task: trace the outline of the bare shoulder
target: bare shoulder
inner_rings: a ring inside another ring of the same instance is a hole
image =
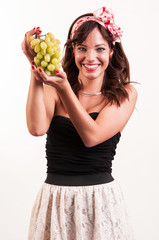
[[[122,132],[122,131],[126,125],[132,114],[135,108],[136,103],[137,99],[137,92],[136,88],[132,85],[131,86],[130,84],[125,86],[125,90],[127,91],[128,95],[128,99],[126,98],[119,106],[116,104],[111,104],[111,103],[104,107],[98,116],[98,117],[96,120],[96,121],[101,127],[101,129],[105,130],[105,134],[109,135],[108,136],[108,138],[113,136],[114,135],[118,132]]]
[[[133,85],[129,84],[125,86],[126,91],[127,91],[129,96],[129,100],[135,102],[137,101],[138,94],[136,89]]]

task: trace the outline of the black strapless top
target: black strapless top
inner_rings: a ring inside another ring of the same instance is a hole
[[[97,176],[101,175],[105,176],[105,172],[111,174],[112,170],[112,161],[116,153],[116,147],[121,135],[119,131],[116,135],[115,135],[109,139],[95,146],[89,148],[84,145],[80,137],[70,119],[63,116],[57,115],[53,117],[53,118],[47,133],[46,149],[47,167],[47,173],[56,175],[65,176],[89,176],[93,174]],[[95,112],[89,114],[95,120],[99,113]],[[61,185],[65,185],[64,181],[60,182]],[[95,183],[91,181],[90,184]],[[81,185],[77,183],[76,183],[75,185]],[[85,182],[83,185],[87,185]],[[55,183],[55,180],[52,181]],[[101,183],[101,179],[99,182]]]

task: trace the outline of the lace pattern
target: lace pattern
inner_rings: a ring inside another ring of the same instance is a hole
[[[38,194],[32,211],[30,223],[28,240],[134,240],[130,219],[127,212],[127,209],[119,183],[115,180],[109,183],[90,186],[60,186],[43,183],[43,184]]]

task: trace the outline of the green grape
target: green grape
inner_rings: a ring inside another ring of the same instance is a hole
[[[54,58],[58,58],[57,59],[61,57],[61,56],[60,52],[56,52],[54,55]]]
[[[51,41],[53,44],[54,46],[55,42],[55,39],[51,39]]]
[[[34,57],[34,61],[37,67],[38,66],[40,65],[40,60],[36,57]]]
[[[28,36],[28,41],[30,42],[35,39],[34,36]]]
[[[55,39],[55,43],[58,45],[62,44],[61,43],[59,39]]]
[[[50,55],[48,54],[47,53],[44,57],[44,59],[46,62],[50,62]]]
[[[49,46],[46,50],[46,51],[48,54],[52,54],[54,51],[54,49],[50,47]]]
[[[31,42],[31,47],[33,48],[38,44],[40,43],[40,39],[33,39]]]
[[[48,55],[50,55],[50,63],[53,57],[54,57],[54,53]]]
[[[53,46],[54,48],[54,43],[50,41],[48,43],[47,41],[47,46],[52,48]]]
[[[61,66],[61,62],[60,57],[61,59],[61,53],[60,42],[57,38],[56,40],[53,34],[49,32],[49,33],[46,34],[44,40],[39,34],[38,38],[36,38],[32,36],[28,37],[28,41],[30,41],[30,45],[32,49],[34,49],[35,54],[36,52],[36,57],[34,57],[34,61],[37,67],[38,72],[40,67],[41,68],[45,71],[46,74],[50,76],[54,76],[55,74],[55,69],[59,69]]]
[[[41,49],[41,53],[43,56],[46,55],[46,49]]]
[[[57,58],[53,58],[51,61],[52,64],[55,65],[58,63],[58,59]]]
[[[60,50],[62,49],[58,46],[56,50],[58,52],[62,51]]]
[[[57,45],[54,45],[53,48],[54,52],[58,51],[57,50]]]
[[[50,71],[54,71],[55,70],[55,66],[53,64],[49,64],[47,67],[48,70]]]
[[[41,66],[43,67],[47,67],[48,65],[48,63],[47,62],[43,60],[42,62],[41,60]]]
[[[47,75],[51,76],[52,75],[50,71],[46,69],[45,72]]]
[[[60,60],[59,58],[57,63],[61,63],[61,58]]]
[[[43,56],[40,51],[39,53],[38,51],[37,56],[38,59],[42,59],[43,57]]]
[[[47,34],[45,37],[45,42],[47,42],[45,43],[50,42],[50,38]]]
[[[55,38],[53,34],[49,32],[47,34],[50,38],[50,40],[55,40]]]
[[[55,66],[56,69],[60,69],[61,67],[61,63],[57,63]]]
[[[37,44],[34,48],[35,53],[36,53],[40,52],[41,48],[39,44]]]
[[[40,45],[41,49],[47,49],[47,45],[44,41],[40,43]]]

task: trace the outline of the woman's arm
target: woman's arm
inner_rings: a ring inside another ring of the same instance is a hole
[[[43,78],[45,84],[48,84],[56,87],[59,95],[71,120],[80,136],[84,143],[87,147],[91,147],[96,145],[108,139],[123,129],[130,117],[135,107],[136,102],[137,98],[137,91],[133,86],[129,85],[127,89],[129,96],[129,101],[125,100],[120,107],[113,105],[108,104],[99,114],[96,120],[94,121],[82,106],[76,96],[72,90],[70,85],[67,80],[66,75],[63,71],[59,71],[56,75],[56,77],[47,77],[45,73],[42,70],[41,75]]]
[[[104,141],[110,138],[123,129],[128,121],[130,117],[133,112],[137,98],[137,91],[133,86],[129,86],[128,92],[129,94],[129,101],[125,100],[119,108],[117,105],[112,105],[108,104],[99,114],[95,122],[83,108],[77,98],[72,91],[68,88],[64,91],[60,93],[60,98],[61,98],[66,109],[69,115],[71,120],[79,134],[84,143],[88,147],[92,147],[103,142]]]
[[[56,98],[57,100],[57,94],[56,89],[50,86],[44,85],[43,87],[43,83],[42,83],[39,75],[35,67],[34,66],[34,71],[32,68],[31,71],[31,79],[30,84],[27,101],[26,108],[26,114],[27,126],[30,133],[35,136],[40,136],[45,134],[48,129],[54,113]]]
[[[31,70],[31,77],[28,95],[26,107],[26,117],[28,129],[31,134],[35,136],[40,136],[45,134],[48,129],[54,113],[55,104],[57,96],[57,92],[55,88],[43,84],[43,80],[42,79],[38,73],[36,68],[35,65],[32,65]],[[40,34],[41,32],[40,27],[31,30],[26,33],[24,39],[22,43],[22,50],[25,55],[27,58],[30,64],[33,64],[33,59],[36,54],[30,46],[30,42],[28,40],[29,36],[31,36],[35,34]]]

